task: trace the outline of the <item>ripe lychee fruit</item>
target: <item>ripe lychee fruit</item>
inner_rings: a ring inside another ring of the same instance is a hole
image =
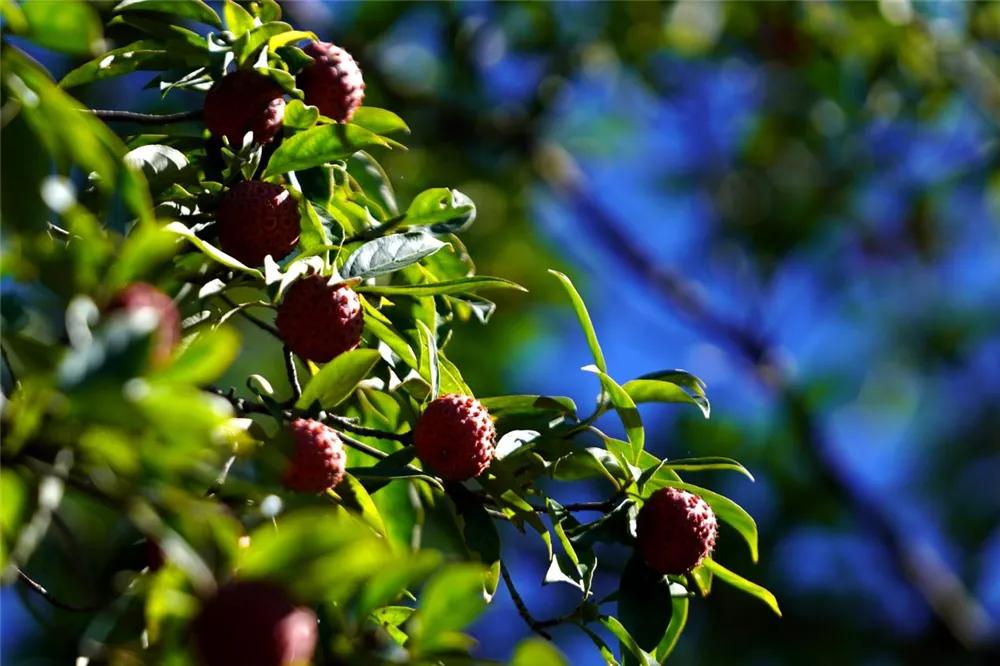
[[[334,44],[322,42],[312,42],[303,50],[315,60],[303,68],[296,79],[298,87],[304,92],[306,104],[317,106],[321,114],[339,122],[348,122],[357,108],[361,106],[364,96],[365,85],[360,68],[350,53]]]
[[[645,502],[637,518],[637,546],[647,565],[655,572],[661,575],[678,575],[686,573],[698,566],[714,547],[718,529],[716,517],[710,506],[699,496],[676,488],[668,487],[655,491]]]
[[[295,445],[295,452],[283,478],[284,485],[289,489],[301,492],[320,493],[337,485],[344,477],[345,459],[343,443],[335,431],[322,423],[309,419],[297,419],[291,423],[291,430]]]
[[[276,261],[288,255],[298,243],[300,232],[300,218],[297,202],[288,190],[279,185],[260,181],[244,181],[236,184],[224,194],[217,211],[219,241],[221,249],[248,266],[260,266],[268,254]]]
[[[169,360],[174,349],[181,339],[181,318],[177,307],[169,296],[150,284],[138,282],[126,287],[113,296],[107,307],[109,312],[120,311],[135,312],[145,308],[153,309],[158,319],[157,328],[153,331],[151,357],[154,365],[162,365]]]
[[[315,274],[296,281],[287,291],[278,309],[276,324],[282,339],[291,351],[306,359],[319,363],[329,361],[338,355],[359,345],[363,328],[363,313],[359,297],[351,288],[343,285],[329,286],[326,278]]]
[[[494,454],[496,431],[494,424],[486,408],[477,400],[469,396],[448,394],[433,401],[427,406],[414,428],[414,441],[419,458],[442,478],[453,481],[461,481],[478,476],[489,466]]]
[[[215,596],[205,602],[192,627],[193,636],[200,663],[206,666],[287,666],[310,663],[318,640],[317,618],[313,611],[304,607],[297,607],[285,591],[277,585],[262,581],[231,582],[219,589]]]
[[[259,143],[269,143],[282,127],[285,107],[284,92],[275,82],[263,75],[251,70],[238,70],[225,76],[213,85],[206,95],[203,110],[203,119],[210,132],[218,138],[226,137],[231,145],[237,148],[241,147],[246,133],[253,132],[253,140]]]

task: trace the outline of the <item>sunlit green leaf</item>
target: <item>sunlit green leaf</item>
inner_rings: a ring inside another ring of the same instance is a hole
[[[318,402],[323,409],[333,408],[347,398],[372,369],[379,359],[378,351],[371,349],[355,349],[341,354],[323,366],[321,370],[307,384],[295,405],[300,409],[309,408],[314,402]]]
[[[772,593],[763,587],[757,584],[747,580],[735,573],[727,569],[717,562],[709,558],[704,561],[703,565],[711,571],[718,579],[759,599],[766,604],[780,617],[781,613],[777,600]]]
[[[385,295],[403,295],[417,297],[449,294],[470,293],[485,289],[512,289],[520,291],[528,291],[523,287],[506,279],[486,276],[474,276],[457,280],[413,285],[361,285],[356,290],[366,293]]]
[[[334,124],[320,126],[301,132],[285,140],[272,155],[262,176],[266,179],[285,173],[318,166],[350,156],[354,152],[376,146],[386,146],[385,141],[375,134],[359,126],[350,124]]]

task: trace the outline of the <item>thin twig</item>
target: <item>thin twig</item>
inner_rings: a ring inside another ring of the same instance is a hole
[[[370,456],[380,459],[380,460],[388,458],[389,454],[357,440],[341,432],[340,435],[340,439],[347,445]]]
[[[550,641],[552,640],[552,636],[544,628],[548,626],[552,626],[557,623],[542,622],[534,618],[534,617],[527,608],[522,598],[514,585],[508,569],[504,561],[500,559],[500,572],[514,604],[519,614],[531,630],[543,638]]]
[[[402,433],[395,433],[359,425],[346,417],[327,413],[322,420],[332,426],[338,429],[346,430],[354,434],[399,442],[404,444],[408,444],[412,443],[412,432]]]
[[[302,391],[300,385],[293,355],[286,344],[283,348],[285,367],[292,393],[293,401],[297,401],[301,395]]]
[[[246,319],[255,326],[267,332],[276,338],[281,339],[280,333],[277,328],[252,315],[245,311],[244,306],[237,303],[224,293],[218,293],[218,297],[232,307],[238,310],[238,314]]]
[[[201,109],[167,114],[153,114],[122,110],[86,109],[80,109],[106,121],[113,121],[130,122],[140,124],[162,124],[191,121],[200,119],[202,115]]]
[[[86,606],[79,606],[62,601],[54,596],[42,585],[26,574],[20,567],[16,567],[17,575],[28,587],[39,595],[51,605],[61,609],[73,612],[88,613],[94,612],[98,610],[103,606],[99,604]]]

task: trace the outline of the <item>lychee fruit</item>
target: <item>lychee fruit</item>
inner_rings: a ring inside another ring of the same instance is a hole
[[[214,597],[205,602],[191,629],[200,664],[207,666],[287,666],[310,663],[317,643],[318,635],[317,617],[311,609],[297,606],[280,586],[264,581],[243,581],[229,583],[218,590]]]
[[[363,313],[359,297],[349,286],[328,286],[327,279],[318,275],[313,275],[298,280],[288,289],[278,309],[276,324],[282,339],[289,349],[301,357],[317,363],[329,361],[340,354],[356,347],[360,343],[363,327]]]
[[[297,85],[304,93],[306,103],[318,107],[321,114],[339,122],[346,122],[351,119],[355,111],[363,102],[365,86],[360,68],[349,52],[333,44],[313,41],[303,50],[315,60],[303,68],[296,78]]]
[[[297,419],[290,424],[296,450],[283,478],[284,485],[291,490],[310,493],[320,493],[337,485],[343,479],[345,467],[345,455],[342,441],[334,430],[320,422],[309,419]]]
[[[279,185],[260,181],[244,181],[236,184],[224,194],[216,213],[220,246],[223,251],[249,266],[260,266],[268,254],[276,261],[287,256],[295,247],[298,242],[300,233],[300,218],[297,202],[288,190]]]
[[[155,312],[158,320],[157,328],[153,331],[151,357],[154,365],[163,365],[169,360],[174,349],[181,339],[181,318],[177,307],[169,296],[150,284],[138,282],[126,287],[113,296],[107,307],[109,312],[121,311],[134,312],[147,308]]]
[[[496,431],[494,424],[486,408],[473,397],[454,394],[448,394],[433,400],[425,409],[414,429],[414,439],[418,457],[442,478],[452,481],[461,481],[478,476],[489,466],[494,454]]]
[[[655,491],[645,502],[637,517],[637,547],[647,565],[655,572],[661,575],[678,575],[686,573],[697,567],[714,548],[718,529],[716,517],[710,506],[700,496],[676,488],[668,487]]]
[[[259,143],[269,143],[282,127],[285,107],[284,92],[275,82],[263,75],[251,70],[238,70],[225,76],[214,84],[204,98],[203,119],[210,132],[218,138],[226,137],[231,145],[237,148],[241,147],[246,133],[253,132],[253,140]]]

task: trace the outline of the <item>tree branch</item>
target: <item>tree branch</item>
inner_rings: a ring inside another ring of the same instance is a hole
[[[292,392],[293,402],[298,400],[302,392],[298,377],[293,355],[286,344],[283,348],[283,353],[286,372]]]
[[[202,115],[202,110],[196,110],[167,114],[152,114],[135,112],[124,110],[81,109],[81,111],[87,112],[105,121],[113,121],[130,122],[138,124],[148,124],[152,125],[191,121],[200,119]]]
[[[20,567],[16,567],[16,571],[19,579],[27,585],[29,589],[35,592],[53,606],[70,612],[91,613],[100,609],[103,606],[99,604],[84,606],[80,606],[62,601],[51,594],[46,588],[26,574]]]

